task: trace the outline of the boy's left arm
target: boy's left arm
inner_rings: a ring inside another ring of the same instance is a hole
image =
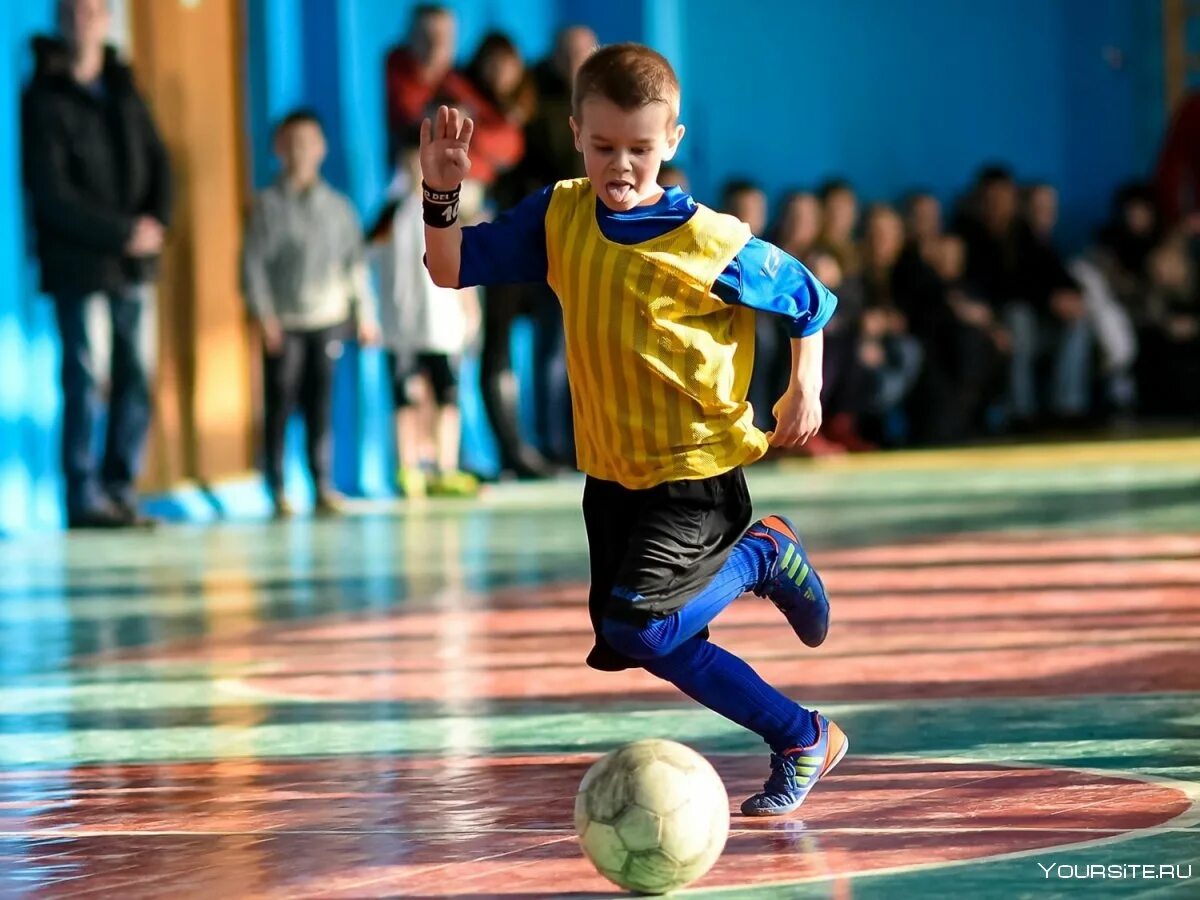
[[[789,448],[802,445],[819,432],[822,422],[821,394],[823,379],[822,371],[823,357],[823,332],[819,330],[807,336],[791,339],[791,373],[786,391],[772,409],[778,426],[766,436],[772,446]]]
[[[802,263],[773,245],[753,237],[712,285],[714,294],[726,302],[742,304],[761,312],[779,315],[788,320],[791,337],[791,372],[787,390],[773,408],[778,426],[768,436],[772,446],[791,447],[803,444],[819,430],[821,423],[820,393],[822,385],[823,329],[836,309],[837,299]]]

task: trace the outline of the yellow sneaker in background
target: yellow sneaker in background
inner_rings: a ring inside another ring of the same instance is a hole
[[[404,467],[399,470],[397,476],[398,486],[406,499],[416,499],[425,497],[428,492],[428,481],[425,471],[416,467]]]
[[[437,496],[468,498],[477,496],[480,488],[478,478],[468,473],[457,470],[435,474],[430,481],[428,488],[430,495]]]

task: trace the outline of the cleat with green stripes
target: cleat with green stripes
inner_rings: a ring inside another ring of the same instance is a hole
[[[823,583],[809,560],[792,522],[786,517],[771,515],[749,527],[748,536],[768,539],[775,547],[775,559],[771,569],[763,583],[753,590],[755,594],[769,598],[783,614],[795,632],[806,645],[816,648],[824,641],[829,627],[830,607]]]
[[[811,746],[786,750],[771,756],[771,775],[764,784],[763,791],[748,798],[741,806],[742,814],[749,816],[776,816],[788,814],[800,806],[816,783],[840,762],[848,750],[849,741],[837,725],[821,714],[812,712],[818,738]]]

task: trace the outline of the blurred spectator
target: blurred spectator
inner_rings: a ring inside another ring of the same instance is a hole
[[[171,176],[167,154],[130,71],[105,44],[111,18],[106,0],[59,0],[56,13],[61,36],[34,38],[35,72],[23,98],[23,156],[41,271],[41,289],[52,296],[62,345],[61,377],[63,393],[62,462],[66,488],[67,519],[69,527],[113,527],[147,522],[137,513],[135,483],[151,412],[150,384],[153,365],[154,280],[171,208]],[[104,302],[111,324],[108,418],[104,457],[98,469],[92,453],[97,375],[87,321],[88,303],[93,297]]]
[[[420,123],[427,115],[446,79],[451,75],[457,49],[457,24],[453,13],[446,7],[434,4],[421,4],[413,9],[406,45],[391,49],[386,61],[386,90],[389,162],[394,163],[401,147],[418,143]]]
[[[775,222],[769,231],[770,241],[798,260],[805,261],[815,246],[821,232],[822,220],[822,211],[820,202],[814,194],[804,191],[790,191],[784,198]]]
[[[1163,237],[1153,190],[1148,184],[1130,183],[1120,187],[1115,196],[1111,220],[1100,231],[1098,249],[1105,276],[1122,304],[1137,318],[1149,290],[1148,259]]]
[[[825,339],[823,369],[822,404],[825,423],[821,431],[800,448],[800,455],[825,456],[845,453],[848,447],[829,438],[828,433],[832,430],[842,434],[859,435],[859,420],[866,410],[873,370],[860,355],[859,330],[862,306],[861,285],[855,280],[845,280],[836,257],[827,251],[815,248],[806,261],[815,277],[838,297],[838,310],[824,330]],[[854,449],[869,449],[865,441]]]
[[[575,149],[573,133],[569,125],[574,74],[598,44],[594,32],[584,26],[570,26],[557,33],[553,54],[537,64],[532,72],[536,99],[536,110],[525,126],[525,155],[515,173],[518,177],[509,195],[500,198],[502,205],[506,207],[520,200],[528,193],[561,180],[582,176],[584,172],[581,154]]]
[[[690,193],[690,186],[688,178],[684,170],[677,165],[670,163],[664,163],[659,170],[658,183],[660,187],[678,187],[686,193]]]
[[[818,193],[822,204],[822,232],[817,246],[833,255],[837,259],[844,278],[853,278],[859,274],[861,264],[856,238],[859,211],[857,197],[851,185],[845,180],[835,179],[825,183]]]
[[[1148,413],[1195,416],[1200,412],[1200,294],[1195,263],[1182,233],[1163,240],[1148,256],[1149,289],[1141,318],[1140,338],[1142,349],[1139,361],[1139,392],[1142,409]]]
[[[753,368],[748,397],[754,411],[755,424],[764,431],[770,431],[774,424],[772,409],[775,402],[782,394],[781,388],[785,388],[790,370],[790,336],[786,323],[778,316],[760,313],[755,315],[755,351]],[[768,218],[767,200],[764,191],[753,182],[743,179],[733,179],[724,185],[721,196],[721,210],[745,223],[755,237],[762,237]]]
[[[475,289],[457,290],[435,287],[423,263],[424,239],[421,192],[414,188],[395,206],[385,225],[372,232],[373,253],[380,277],[382,339],[388,350],[394,397],[399,486],[408,499],[426,495],[473,496],[478,490],[478,480],[459,469],[461,425],[458,403],[459,372],[462,352],[479,329],[479,306]],[[419,158],[415,149],[404,153],[404,163],[414,186],[420,181]]]
[[[1056,245],[1054,233],[1058,220],[1058,193],[1051,185],[1039,183],[1030,187],[1025,194],[1024,223],[1031,240],[1027,265],[1033,282],[1031,298],[1038,318],[1037,332],[1031,334],[1030,340],[1034,345],[1048,338],[1059,349],[1052,358],[1049,404],[1052,413],[1069,421],[1082,419],[1088,415],[1091,401],[1091,367],[1093,330],[1087,305],[1079,284],[1071,275]]]
[[[743,179],[735,179],[726,183],[722,190],[721,210],[737,218],[749,226],[752,234],[757,237],[762,237],[766,227],[768,212],[766,195],[760,186],[750,181]]]
[[[517,380],[511,362],[511,333],[514,320],[528,314],[533,322],[533,357],[534,435],[543,449],[560,462],[574,465],[574,448],[569,389],[567,384],[561,310],[557,299],[546,285],[498,285],[487,289],[483,312],[483,335],[480,378],[483,401],[497,441],[502,471],[522,477],[542,477],[553,472],[549,460],[524,437],[519,421]],[[530,193],[555,182],[584,175],[582,157],[576,149],[570,124],[572,86],[575,72],[596,46],[595,34],[584,26],[562,28],[556,37],[553,54],[533,67],[534,110],[524,127],[525,155],[518,165],[499,179],[493,192],[499,206],[510,208]]]
[[[1011,336],[1009,408],[1016,427],[1029,427],[1042,410],[1042,381],[1037,376],[1042,365],[1050,368],[1048,407],[1058,416],[1069,419],[1081,418],[1088,409],[1091,345],[1083,300],[1048,237],[1035,238],[1030,228],[1020,219],[1017,187],[1010,173],[1002,167],[988,167],[980,173],[974,191],[973,213],[962,218],[957,226],[967,246],[967,279],[1005,322]]]
[[[394,165],[402,148],[418,145],[420,122],[442,104],[458,107],[473,118],[475,126],[470,152],[472,165],[470,178],[491,185],[499,172],[514,165],[522,158],[524,141],[520,126],[463,75],[452,70],[456,49],[456,23],[453,13],[446,7],[424,3],[413,10],[407,45],[394,48],[388,55],[386,65],[386,86],[389,145],[389,159]],[[504,78],[506,63],[488,62],[488,75]]]
[[[481,96],[512,123],[523,126],[534,114],[536,106],[536,94],[533,81],[527,75],[523,61],[517,47],[508,36],[500,32],[492,31],[485,36],[464,73],[467,79]]]
[[[917,195],[908,201],[909,240],[893,272],[893,288],[908,319],[909,328],[924,348],[924,363],[909,406],[913,442],[921,444],[938,444],[970,438],[982,428],[985,411],[1003,385],[1002,377],[1008,337],[988,305],[977,297],[965,279],[965,247],[960,237],[941,233],[940,204],[929,195]]]
[[[330,187],[319,175],[327,149],[321,123],[311,111],[296,111],[287,116],[276,129],[273,146],[283,168],[278,183],[258,193],[243,247],[243,288],[248,308],[262,330],[264,358],[264,433],[266,478],[276,517],[285,518],[293,514],[284,489],[284,441],[287,422],[297,402],[305,414],[308,461],[315,491],[315,508],[320,515],[340,512],[341,501],[331,484],[329,427],[333,368],[342,351],[341,342],[346,323],[353,318],[361,342],[372,343],[378,336],[372,292],[363,257],[362,231],[350,200]]]
[[[908,196],[905,205],[906,227],[909,241],[922,253],[934,252],[943,234],[943,223],[941,203],[934,195],[926,192],[919,192]]]
[[[1131,411],[1136,397],[1132,372],[1137,350],[1134,328],[1127,312],[1118,301],[1101,266],[1091,254],[1081,256],[1071,261],[1064,270],[1054,246],[1054,231],[1058,222],[1058,192],[1051,184],[1039,183],[1026,188],[1025,217],[1036,245],[1042,251],[1047,278],[1054,284],[1068,285],[1078,289],[1088,327],[1100,351],[1101,374],[1104,386],[1106,402],[1110,412],[1121,414]]]
[[[861,256],[864,299],[861,325],[864,359],[876,375],[868,398],[866,411],[878,418],[880,434],[890,442],[900,442],[906,439],[907,423],[899,419],[905,401],[921,373],[924,354],[920,343],[910,332],[908,318],[894,289],[893,273],[904,247],[905,239],[903,220],[891,206],[879,204],[869,208],[866,218]]]

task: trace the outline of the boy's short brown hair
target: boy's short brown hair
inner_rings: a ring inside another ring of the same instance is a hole
[[[669,61],[661,54],[647,46],[631,42],[611,45],[599,49],[585,60],[575,77],[572,100],[572,112],[579,119],[582,102],[589,96],[599,96],[609,100],[623,110],[631,111],[658,102],[667,104],[674,118],[679,114],[680,88],[677,77]]]

